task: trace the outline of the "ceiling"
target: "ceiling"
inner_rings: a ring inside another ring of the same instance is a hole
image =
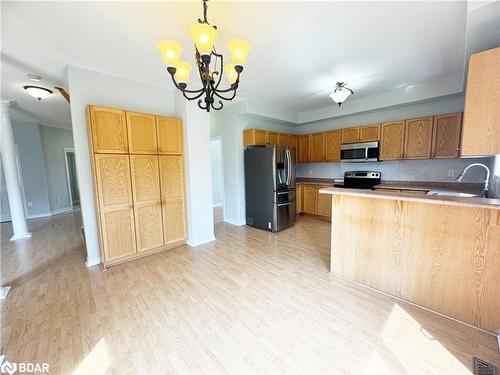
[[[417,84],[464,76],[467,2],[277,2],[222,1],[212,0],[209,4],[208,17],[210,22],[218,26],[218,51],[224,50],[228,40],[237,37],[246,38],[253,46],[242,77],[238,96],[297,112],[309,111],[333,105],[328,97],[336,81],[345,81],[355,92],[356,98],[368,97]],[[183,58],[191,62],[194,51],[188,29],[202,14],[201,1],[159,2],[4,2],[2,6],[2,62],[7,57],[16,68],[7,66],[2,73],[2,96],[9,95],[27,110],[38,113],[54,123],[65,122],[64,116],[50,116],[49,112],[64,112],[58,96],[39,103],[25,101],[27,95],[18,89],[24,82],[23,75],[30,73],[40,74],[56,84],[64,84],[66,64],[73,65],[172,90],[170,79],[154,46],[159,39],[177,39],[184,47]],[[196,77],[192,75],[190,83],[196,85]],[[43,111],[35,106],[47,105]]]

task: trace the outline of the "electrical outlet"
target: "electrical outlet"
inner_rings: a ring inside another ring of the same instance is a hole
[[[32,207],[32,202],[27,202],[27,206],[30,207]]]
[[[448,177],[454,177],[454,170],[449,170],[448,173]]]

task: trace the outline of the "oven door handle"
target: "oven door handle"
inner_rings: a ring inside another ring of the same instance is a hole
[[[365,160],[368,160],[368,147],[366,147],[365,150]]]

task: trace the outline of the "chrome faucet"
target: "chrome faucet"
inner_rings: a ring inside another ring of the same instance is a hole
[[[484,184],[483,189],[481,195],[481,197],[488,197],[488,187],[490,175],[490,169],[485,165],[481,163],[474,163],[469,165],[460,173],[460,174],[456,179],[457,182],[461,182],[466,173],[471,167],[478,166],[483,167],[486,171],[486,177],[483,183]]]

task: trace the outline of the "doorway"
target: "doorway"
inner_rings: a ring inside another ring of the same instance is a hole
[[[217,224],[224,221],[224,198],[223,175],[223,166],[222,162],[223,158],[222,147],[222,137],[214,137],[211,141],[211,156],[212,178],[212,187],[213,197],[212,197],[214,213],[214,221],[215,229],[217,229]]]
[[[75,156],[75,152],[73,148],[64,148],[66,165],[66,173],[68,182],[68,186],[71,208],[74,210],[80,208],[80,198],[78,186],[76,167]]]

